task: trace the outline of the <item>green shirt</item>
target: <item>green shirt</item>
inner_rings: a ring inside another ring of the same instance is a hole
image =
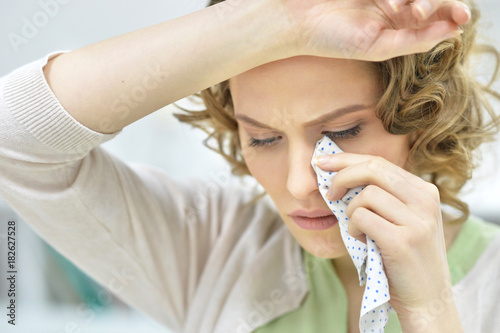
[[[336,273],[330,259],[316,257],[302,249],[303,258],[309,286],[309,292],[300,308],[286,314],[255,330],[254,333],[289,333],[294,332],[309,333],[335,333],[348,332],[347,296],[343,286]],[[463,225],[455,240],[447,252],[447,258],[449,266],[452,284],[455,284],[465,276],[488,245],[500,232],[500,226],[471,216]],[[385,333],[402,332],[396,312],[391,312],[385,329]]]

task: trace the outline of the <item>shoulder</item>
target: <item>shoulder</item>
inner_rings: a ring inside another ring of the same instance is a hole
[[[470,216],[463,226],[455,242],[450,250],[449,257],[457,257],[461,256],[463,261],[465,261],[464,257],[474,258],[475,260],[471,262],[470,269],[466,269],[466,274],[457,283],[461,288],[475,284],[479,280],[485,279],[492,275],[500,274],[500,225],[486,221],[476,216]],[[449,258],[452,260],[456,258]]]
[[[495,327],[500,326],[500,318],[497,314],[500,306],[500,226],[477,219],[472,224],[480,229],[485,238],[492,238],[469,272],[457,283],[453,287],[453,291],[464,329],[467,332],[493,332]]]
[[[275,229],[283,224],[276,208],[272,201],[256,181],[251,178],[236,177],[226,170],[212,173],[206,178],[197,177],[181,178],[176,178],[166,174],[164,170],[151,166],[133,162],[131,166],[135,172],[154,194],[159,197],[170,207],[173,202],[179,207],[183,207],[184,213],[189,219],[198,223],[217,225],[220,233],[227,228],[234,228],[234,232],[242,232],[246,229],[254,226],[261,230],[267,227]]]

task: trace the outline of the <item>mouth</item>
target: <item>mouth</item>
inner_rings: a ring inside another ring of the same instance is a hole
[[[330,228],[337,224],[338,222],[337,218],[333,215],[331,211],[325,210],[317,210],[310,212],[299,210],[289,215],[294,221],[298,226],[306,230],[325,230]]]

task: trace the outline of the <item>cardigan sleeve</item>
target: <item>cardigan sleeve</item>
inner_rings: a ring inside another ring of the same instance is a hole
[[[50,54],[10,73],[0,79],[0,195],[41,237],[116,296],[174,331],[182,330],[188,309],[208,257],[225,220],[220,212],[238,211],[237,193],[213,185],[209,194],[200,191],[200,183],[197,179],[175,180],[159,169],[139,164],[127,164],[100,146],[120,133],[104,134],[93,131],[75,120],[62,106],[46,81],[42,69],[49,59],[65,51],[58,51]],[[232,206],[224,206],[224,202],[230,202]]]

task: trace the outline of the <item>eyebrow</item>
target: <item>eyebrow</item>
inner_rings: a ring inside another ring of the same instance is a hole
[[[359,104],[355,104],[353,105],[345,106],[323,115],[304,124],[305,127],[309,127],[320,123],[324,123],[332,120],[332,119],[340,117],[350,113],[368,109],[370,106]],[[247,123],[256,127],[267,129],[272,129],[271,127],[243,114],[239,114],[234,117],[237,119]]]

